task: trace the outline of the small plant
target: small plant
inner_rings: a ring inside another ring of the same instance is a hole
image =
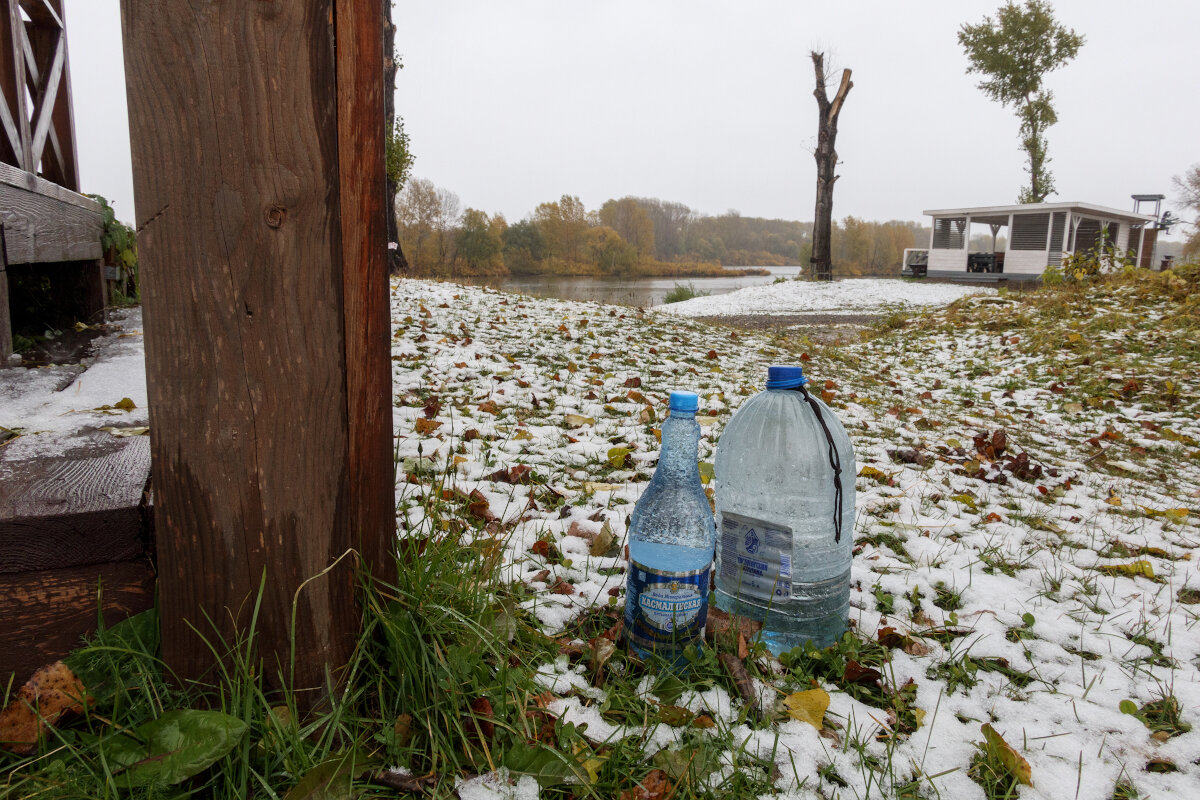
[[[140,300],[140,282],[135,229],[116,219],[114,210],[106,199],[99,195],[93,194],[87,196],[101,204],[103,225],[101,240],[104,262],[118,269],[121,275],[119,288],[114,292],[113,303],[119,306],[136,305]]]
[[[676,283],[671,291],[666,294],[663,301],[666,304],[680,302],[693,299],[698,297],[709,296],[709,292],[698,290],[692,282],[685,285]]]
[[[1168,739],[1188,732],[1192,729],[1192,725],[1182,720],[1180,703],[1169,691],[1159,689],[1160,699],[1143,704],[1139,707],[1131,700],[1123,700],[1119,705],[1120,711],[1138,719],[1157,737]]]

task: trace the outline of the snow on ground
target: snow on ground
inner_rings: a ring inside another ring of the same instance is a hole
[[[754,756],[776,766],[775,788],[787,798],[892,796],[895,782],[918,777],[923,797],[983,798],[982,789],[967,774],[988,722],[1031,764],[1034,787],[1021,787],[1020,797],[1108,799],[1125,779],[1144,797],[1191,797],[1200,778],[1200,586],[1194,550],[1200,547],[1200,426],[1195,369],[1153,349],[1155,333],[1063,334],[1058,352],[1028,351],[996,310],[1016,305],[1002,296],[970,300],[954,319],[930,315],[899,331],[856,345],[818,350],[785,335],[748,334],[672,316],[604,305],[518,297],[480,288],[405,279],[392,285],[394,432],[402,469],[396,493],[401,534],[435,534],[424,502],[452,485],[471,524],[460,535],[490,540],[502,551],[499,580],[520,588],[521,607],[548,635],[562,633],[585,611],[623,604],[625,524],[658,459],[655,429],[665,416],[668,391],[687,388],[701,395],[701,461],[711,463],[721,428],[743,400],[761,388],[768,364],[801,362],[854,440],[859,467],[850,614],[858,637],[876,650],[881,629],[895,627],[903,641],[889,645],[880,685],[888,698],[910,691],[917,724],[901,731],[892,709],[869,703],[837,674],[820,681],[833,697],[826,719],[832,739],[795,720],[753,730],[740,719],[741,701],[718,687],[686,692],[676,703],[714,718],[715,729],[689,732],[730,742],[716,781]],[[8,448],[127,395],[143,408],[143,373],[126,360],[124,380],[82,378],[79,389],[53,392],[54,374],[0,372],[1,425],[26,429]],[[649,753],[678,745],[680,731],[652,718],[647,726],[616,724],[604,715],[605,690],[591,687],[580,666],[562,656],[539,667],[536,682],[556,695],[547,708],[604,740],[636,737]],[[779,284],[708,299],[724,313],[747,313],[746,293],[831,293],[841,298],[820,310],[851,309],[849,297],[868,281],[842,281],[831,286]],[[1174,696],[1190,732],[1156,733],[1119,707],[1128,699],[1137,708]],[[1148,353],[1086,386],[1078,375],[1106,351],[1122,351],[1148,337]],[[529,781],[499,775],[460,786],[471,797],[534,797]],[[886,282],[888,302],[912,288],[915,303],[959,287]],[[808,689],[773,661],[776,679],[767,692]],[[596,556],[589,549],[604,525],[616,535],[614,546]],[[1117,302],[1093,312],[1137,316]],[[779,301],[771,311],[816,310]]]
[[[148,425],[147,398],[140,308],[112,311],[108,333],[92,342],[92,354],[80,364],[42,367],[0,369],[0,426],[21,434],[4,445],[5,459],[11,462],[60,453],[80,443],[98,428],[139,429]]]
[[[910,308],[945,305],[969,294],[994,294],[995,290],[990,288],[915,281],[872,279],[843,279],[831,282],[787,281],[744,288],[731,293],[703,297],[654,307],[656,312],[688,317],[813,313],[830,314],[878,314]]]

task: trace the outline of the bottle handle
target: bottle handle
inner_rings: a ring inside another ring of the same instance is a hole
[[[835,543],[840,543],[843,525],[843,511],[842,507],[843,493],[841,476],[842,472],[840,456],[834,443],[832,434],[815,399],[807,391],[803,382],[795,388],[812,409],[824,433],[828,446],[829,461],[834,473],[834,513]]]

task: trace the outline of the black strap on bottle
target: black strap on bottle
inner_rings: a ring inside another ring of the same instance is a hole
[[[812,409],[824,433],[828,446],[829,461],[834,473],[834,512],[835,542],[840,542],[843,524],[843,493],[841,476],[842,470],[840,459],[832,434],[815,399],[807,392],[805,385],[801,384],[796,389]]]

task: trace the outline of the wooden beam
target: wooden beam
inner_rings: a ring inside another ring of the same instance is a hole
[[[9,292],[8,288],[7,265],[4,225],[0,220],[0,367],[6,365],[8,357],[12,354],[12,340]]]
[[[103,221],[98,203],[29,173],[0,163],[0,223],[4,224],[8,264],[19,264],[95,260],[102,256],[101,238],[103,230]]]
[[[0,618],[5,622],[0,628],[0,685],[7,685],[11,675],[18,686],[36,669],[59,659],[80,645],[82,637],[96,631],[98,611],[110,626],[133,614],[152,607],[154,600],[154,572],[148,560],[144,559],[19,574],[0,574]]]
[[[371,532],[346,543],[360,550],[370,565],[388,564],[395,527],[395,479],[391,449],[392,418],[386,184],[385,160],[383,19],[382,3],[357,0],[336,0],[337,39],[338,155],[342,218],[343,277],[345,308],[346,361],[360,367],[347,372],[351,506],[357,515],[352,522],[353,532]]]
[[[0,19],[0,89],[6,101],[5,123],[11,118],[16,134],[16,145],[12,165],[29,172],[36,172],[35,166],[31,162],[28,105],[25,92],[26,83],[24,49],[26,42],[26,34],[20,11],[18,0],[0,0],[0,11],[4,12]]]
[[[341,169],[339,135],[358,126],[382,130],[382,120],[338,120],[343,110],[371,109],[371,98],[338,98],[341,93],[374,90],[338,73],[342,48],[365,54],[366,19],[339,20],[335,1],[246,3],[231,0],[194,4],[123,0],[122,15],[144,302],[164,659],[182,678],[204,678],[214,659],[192,627],[211,638],[245,632],[264,576],[257,628],[266,677],[287,682],[292,652],[297,654],[293,686],[322,688],[353,651],[359,626],[351,558],[341,558],[352,545],[374,570],[386,570],[376,554],[390,551],[394,534],[393,495],[386,496],[386,510],[360,506],[385,502],[373,482],[392,470],[390,453],[371,440],[391,441],[391,418],[370,411],[391,400],[367,396],[388,389],[377,381],[379,338],[390,339],[385,301],[359,295],[375,284],[371,274],[346,275],[371,268],[379,219],[368,197],[374,177]],[[352,475],[368,479],[369,491],[354,486]],[[350,325],[365,338],[352,344]],[[290,638],[296,602],[295,639]]]

